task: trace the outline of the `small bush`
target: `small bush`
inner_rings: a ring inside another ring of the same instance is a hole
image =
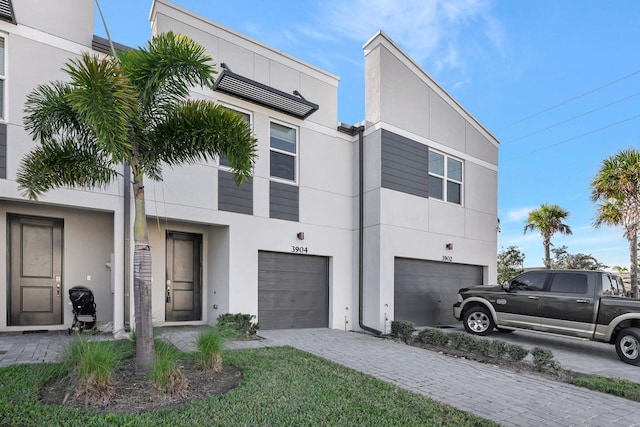
[[[421,331],[418,335],[418,341],[425,344],[428,344],[439,347],[445,347],[448,345],[449,341],[448,333],[442,331],[438,329],[433,329],[429,328]]]
[[[506,344],[506,351],[510,358],[515,361],[520,361],[522,360],[528,355],[529,351],[520,346],[513,344]]]
[[[237,338],[244,338],[255,335],[259,329],[259,325],[252,320],[255,319],[255,315],[244,314],[240,313],[235,314],[227,313],[218,316],[216,326],[220,333],[228,337]]]
[[[530,351],[533,357],[533,361],[535,366],[538,370],[543,370],[546,366],[556,370],[560,368],[558,362],[554,360],[552,351],[551,350],[539,347],[535,347]]]
[[[218,373],[222,368],[222,360],[221,353],[224,339],[221,333],[215,329],[209,329],[202,331],[197,341],[198,355],[201,365],[206,369],[210,369]]]
[[[112,341],[88,341],[77,336],[68,346],[63,361],[63,363],[68,373],[72,375],[77,375],[81,381],[81,388],[77,393],[81,395],[87,393],[93,397],[99,399],[103,398],[107,400],[110,393],[111,377],[123,357],[131,351],[131,346],[118,346]]]
[[[491,340],[489,347],[490,355],[495,357],[497,358],[501,358],[505,355],[507,351],[505,342],[500,340]]]
[[[463,332],[452,332],[448,334],[450,342],[451,347],[458,349],[466,349],[468,340],[472,336],[467,333]]]
[[[395,320],[391,322],[391,335],[396,338],[398,338],[407,343],[412,339],[413,333],[415,329],[414,323],[409,321],[403,320],[397,321]]]
[[[492,342],[486,339],[478,339],[475,345],[475,350],[479,353],[484,356],[491,356],[492,352],[491,343]]]
[[[187,386],[187,381],[182,372],[179,365],[179,353],[177,349],[170,344],[158,338],[155,342],[155,358],[150,371],[150,379],[155,388],[161,392],[175,396],[183,396]]]

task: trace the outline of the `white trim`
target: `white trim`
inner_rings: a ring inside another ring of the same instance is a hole
[[[474,163],[486,168],[498,172],[498,165],[479,159],[468,154],[421,136],[415,134],[404,129],[399,128],[384,122],[379,122],[369,127],[368,126],[365,132],[365,136],[379,130],[384,129],[417,142],[425,145],[437,151],[441,151],[445,153],[449,153],[452,157],[456,157],[465,161]]]
[[[269,159],[268,176],[270,181],[274,181],[292,185],[299,185],[299,177],[300,175],[299,170],[300,148],[300,127],[292,125],[289,123],[280,121],[271,117],[269,120],[269,139],[268,143],[269,153]],[[296,134],[296,142],[295,140],[296,150],[294,154],[290,152],[271,147],[271,124],[273,123],[295,130]],[[271,176],[271,166],[270,155],[272,151],[282,154],[292,156],[294,157],[294,180],[290,180],[283,178]]]
[[[2,103],[1,108],[2,114],[0,114],[0,123],[9,123],[9,108],[8,100],[9,86],[7,83],[9,80],[9,69],[8,60],[9,56],[8,52],[9,42],[9,34],[4,32],[0,32],[0,37],[4,39],[4,56],[3,60],[4,64],[4,72],[0,78],[2,81]]]
[[[363,47],[365,57],[379,45],[383,46],[391,52],[397,58],[430,88],[434,91],[450,106],[461,115],[477,130],[495,146],[499,147],[499,140],[492,134],[473,116],[462,106],[406,53],[382,31],[378,31]]]
[[[14,25],[4,21],[0,21],[0,31],[7,33],[13,36],[17,36],[45,44],[45,45],[67,51],[71,53],[79,55],[85,52],[93,52],[91,45],[85,46],[44,32],[33,28],[22,25]]]
[[[285,66],[315,78],[333,86],[338,88],[339,77],[305,62],[292,56],[286,54],[267,45],[206,18],[165,0],[154,0],[151,10],[149,18],[154,29],[157,21],[156,15],[161,14],[165,15],[167,18],[184,23],[209,35],[228,41],[251,51],[255,54],[260,55],[277,62]]]

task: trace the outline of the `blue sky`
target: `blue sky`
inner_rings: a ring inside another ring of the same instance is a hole
[[[499,236],[499,247],[518,246],[526,255],[525,266],[540,266],[543,258],[542,240],[537,232],[522,234],[527,213],[543,203],[557,203],[571,213],[566,222],[573,229],[573,235],[552,238],[553,246],[567,245],[569,252],[591,254],[607,265],[629,266],[628,246],[621,229],[603,228],[596,231],[592,226],[596,206],[590,200],[590,182],[604,159],[623,149],[640,145],[640,0],[603,1],[599,0],[421,0],[309,0],[301,1],[237,0],[230,2],[203,0],[173,0],[176,4],[339,76],[339,120],[348,123],[360,122],[364,117],[363,44],[381,28],[491,132],[501,141],[499,169],[499,214],[502,230]],[[100,0],[113,40],[131,46],[144,45],[150,34],[148,16],[151,0]],[[104,36],[103,24],[96,19],[95,33]]]

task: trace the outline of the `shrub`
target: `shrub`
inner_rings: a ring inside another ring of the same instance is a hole
[[[200,362],[205,369],[210,369],[218,373],[222,368],[222,361],[221,352],[224,340],[223,336],[217,329],[209,329],[202,331],[197,341],[198,355]]]
[[[474,346],[474,350],[484,356],[491,356],[492,352],[491,343],[492,342],[486,339],[477,339],[477,340]]]
[[[187,386],[187,381],[182,372],[179,366],[179,353],[177,349],[170,344],[160,339],[155,339],[155,357],[150,372],[150,379],[155,388],[160,391],[167,394],[183,397]]]
[[[391,335],[402,340],[407,344],[412,338],[415,327],[414,323],[409,321],[403,320],[397,321],[395,320],[391,322]]]
[[[89,393],[92,397],[99,399],[108,399],[110,392],[111,376],[124,356],[131,352],[131,346],[121,345],[117,346],[113,341],[88,341],[79,337],[75,337],[67,348],[63,359],[63,363],[68,373],[79,377],[81,381],[81,387],[78,391],[79,394]]]
[[[530,351],[533,357],[533,361],[535,366],[538,370],[542,370],[546,367],[549,367],[555,370],[559,369],[560,367],[557,361],[554,360],[552,351],[551,350],[539,347],[535,347]]]
[[[520,346],[513,344],[506,344],[506,351],[510,358],[515,361],[520,361],[522,360],[528,355],[529,351]]]
[[[463,332],[452,332],[448,334],[450,342],[451,347],[459,349],[466,349],[468,340],[472,336],[467,333]]]
[[[240,313],[235,314],[227,313],[218,315],[216,327],[220,332],[226,336],[236,338],[244,338],[255,335],[259,329],[259,325],[252,320],[255,319],[255,315],[244,314]]]
[[[507,351],[505,342],[500,340],[491,340],[489,347],[490,355],[491,355],[497,358],[501,358],[505,355]]]
[[[448,333],[442,331],[438,329],[427,328],[421,331],[418,335],[418,341],[422,343],[427,344],[433,345],[439,347],[445,347],[448,345],[449,341]]]

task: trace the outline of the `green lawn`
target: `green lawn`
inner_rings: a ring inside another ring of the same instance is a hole
[[[298,426],[497,426],[493,422],[429,399],[328,361],[289,347],[226,351],[223,355],[225,362],[240,367],[244,374],[244,379],[238,387],[225,394],[204,401],[194,402],[177,409],[163,410],[142,414],[112,414],[104,415],[58,406],[44,406],[38,403],[37,396],[40,385],[61,370],[61,364],[19,365],[0,369],[0,425],[39,426],[48,425],[80,426],[113,425],[142,426],[146,425],[161,426],[207,425]]]

